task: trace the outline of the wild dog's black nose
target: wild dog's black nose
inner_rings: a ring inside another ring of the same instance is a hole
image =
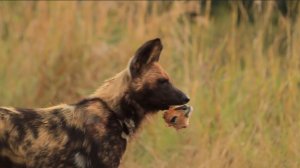
[[[183,98],[182,99],[184,103],[188,103],[190,100],[187,96],[183,96]]]
[[[187,104],[190,100],[187,96],[184,100]]]

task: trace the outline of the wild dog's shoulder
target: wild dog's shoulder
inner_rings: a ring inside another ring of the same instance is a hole
[[[81,100],[74,104],[75,108],[75,113],[80,114],[84,126],[87,130],[89,132],[92,134],[96,134],[100,136],[104,135],[106,131],[106,126],[110,116],[113,113],[108,106],[105,101],[104,101],[100,98],[86,98]]]
[[[78,108],[83,108],[91,106],[95,106],[99,108],[99,107],[104,108],[106,109],[104,110],[110,110],[110,109],[107,103],[102,99],[98,97],[93,97],[89,98],[85,98],[81,100],[74,104],[72,105],[74,105]]]
[[[91,117],[93,116],[97,118],[98,117],[102,118],[101,119],[101,120],[105,119],[111,114],[113,114],[113,112],[105,101],[100,98],[96,97],[94,98],[86,98],[81,100],[75,104],[74,103],[75,109],[75,111],[80,112],[85,114],[83,115],[87,117]]]

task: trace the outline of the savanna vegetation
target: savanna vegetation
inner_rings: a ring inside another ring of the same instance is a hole
[[[150,118],[130,144],[122,162],[122,168],[223,168],[227,167],[242,168],[267,168],[300,167],[300,17],[290,18],[282,15],[277,9],[273,1],[264,2],[263,10],[253,10],[253,23],[245,17],[246,13],[239,1],[219,5],[213,16],[208,12],[211,6],[206,7],[202,15],[197,14],[201,4],[196,1],[156,2],[143,1],[137,2],[85,2],[81,1],[59,2],[14,2],[0,2],[0,106],[35,107],[44,107],[62,103],[72,103],[91,93],[106,79],[112,76],[127,66],[127,62],[139,45],[150,39],[160,37],[165,46],[160,61],[172,78],[175,84],[190,95],[191,99],[190,103],[194,108],[190,126],[186,129],[178,132],[167,127],[162,118],[162,113]],[[287,5],[293,6],[292,2]]]

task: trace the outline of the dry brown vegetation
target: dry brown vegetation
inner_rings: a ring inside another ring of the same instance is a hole
[[[188,167],[192,168],[259,167],[290,167],[300,167],[300,102],[300,46],[300,21],[298,17],[293,23],[275,12],[270,0],[264,13],[255,13],[256,22],[252,24],[245,21],[237,25],[237,11],[233,10],[212,19],[207,16],[187,17],[186,12],[195,9],[199,3],[194,1],[188,3],[179,1],[168,4],[160,2],[143,2],[0,2],[0,102],[1,106],[42,107],[64,102],[71,103],[91,93],[107,78],[115,74],[124,68],[137,47],[145,41],[157,37],[162,39],[164,46],[161,62],[170,74],[176,84],[190,95],[195,110],[192,117],[190,128],[177,132],[166,127],[160,114],[151,118],[130,145],[121,166],[127,168],[143,167],[148,168],[177,168]],[[238,7],[238,1],[232,3],[233,8]]]

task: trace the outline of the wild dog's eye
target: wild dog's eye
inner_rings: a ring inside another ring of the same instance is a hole
[[[158,84],[164,84],[169,82],[169,80],[164,78],[161,78],[157,80]]]
[[[177,120],[177,116],[176,116],[172,117],[173,118],[169,121],[174,124],[175,124]]]

